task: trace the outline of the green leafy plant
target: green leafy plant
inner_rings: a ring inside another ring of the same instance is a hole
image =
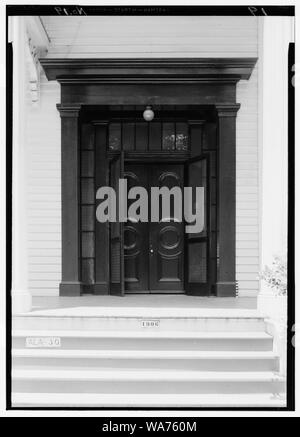
[[[264,280],[268,285],[275,293],[278,296],[287,296],[287,262],[285,258],[279,256],[275,256],[272,263],[271,267],[265,266],[264,270],[260,276],[262,280]]]

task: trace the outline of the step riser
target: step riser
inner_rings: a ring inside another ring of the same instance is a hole
[[[198,408],[196,409],[205,408],[213,409],[220,408],[258,408],[262,409],[267,408],[286,408],[286,401],[279,401],[276,405],[272,399],[270,402],[261,403],[257,402],[250,402],[242,405],[238,402],[234,404],[230,403],[207,403],[209,402],[195,403],[191,402],[190,404],[185,403],[183,407],[179,400],[177,403],[160,403],[162,402],[151,403],[143,402],[143,404],[139,403],[128,403],[124,402],[116,403],[99,403],[69,403],[58,402],[46,403],[31,403],[33,402],[24,403],[12,402],[12,407],[15,408],[66,408],[79,408],[93,409],[104,408],[108,409],[115,408],[138,408],[136,409],[145,408],[150,408],[148,409],[157,408],[165,409],[172,408]]]
[[[241,381],[237,382],[201,382],[193,381],[189,382],[167,381],[104,381],[79,381],[75,380],[69,381],[46,381],[18,380],[13,382],[13,392],[56,393],[100,393],[120,394],[131,393],[133,397],[135,393],[152,394],[156,393],[167,394],[178,394],[183,393],[198,394],[261,393],[280,393],[284,391],[285,385],[281,382],[245,382]]]
[[[176,330],[179,331],[224,332],[265,332],[265,323],[263,319],[229,318],[161,318],[151,318],[143,320],[159,320],[159,328],[146,328],[142,327],[142,318],[116,318],[111,317],[107,318],[99,317],[39,317],[38,316],[30,317],[18,316],[13,319],[13,329],[36,330],[78,330],[83,331],[87,330],[100,331],[114,331],[118,330],[122,331],[130,330],[140,332],[147,332],[152,331],[156,332],[165,330],[170,331]]]
[[[55,357],[51,358],[21,357],[13,358],[13,368],[18,369],[56,369],[58,371],[64,369],[80,369],[80,368],[97,370],[102,369],[114,369],[118,370],[134,368],[136,369],[187,370],[210,371],[279,371],[279,364],[277,358],[263,359],[187,359],[122,359],[118,358],[114,359],[94,358],[90,359],[78,358],[59,358]]]
[[[142,394],[133,396],[129,394],[105,395],[77,393],[68,394],[48,393],[43,394],[39,393],[13,393],[12,398],[13,406],[41,407],[84,407],[88,408],[111,407],[135,407],[139,408],[144,407],[159,407],[166,408],[171,407],[184,408],[190,407],[201,408],[208,407],[214,409],[217,407],[228,408],[244,407],[248,408],[252,407],[261,408],[282,408],[286,407],[286,400],[285,396],[277,396],[269,393],[261,394],[236,394],[218,395],[213,394],[197,395],[185,394],[176,395]]]
[[[234,339],[226,339],[222,338],[218,339],[193,339],[187,338],[183,339],[165,338],[167,339],[157,338],[91,338],[61,337],[61,345],[60,349],[73,349],[89,350],[93,349],[102,350],[118,350],[122,349],[135,350],[188,350],[227,351],[272,351],[273,346],[273,342],[272,338],[252,339]],[[13,337],[13,348],[26,348],[26,337]]]

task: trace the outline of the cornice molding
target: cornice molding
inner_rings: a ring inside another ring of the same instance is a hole
[[[68,106],[60,104],[57,104],[56,106],[59,112],[61,117],[71,117],[75,118],[79,117],[80,112],[81,108],[81,105],[68,105]]]
[[[174,58],[134,59],[71,59],[49,58],[41,58],[40,62],[49,80],[57,80],[62,83],[160,83],[195,83],[200,82],[204,83],[215,82],[230,82],[235,83],[241,79],[248,80],[257,61],[257,58]]]
[[[215,107],[219,118],[220,117],[236,117],[237,113],[240,108],[241,105],[238,103],[234,104],[216,104]]]

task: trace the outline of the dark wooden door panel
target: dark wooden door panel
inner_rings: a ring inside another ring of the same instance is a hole
[[[171,223],[167,225],[166,223],[159,223],[157,224],[152,224],[150,263],[150,289],[153,291],[166,290],[172,292],[172,291],[183,290],[183,239],[181,227],[176,223]]]
[[[127,291],[137,292],[138,291],[147,291],[149,288],[149,270],[148,265],[149,243],[148,245],[149,225],[147,222],[136,222],[136,220],[129,216],[127,221],[124,225],[124,246],[125,282],[125,287]],[[139,186],[147,189],[148,185],[148,177],[147,166],[132,164],[125,167],[124,177],[127,181],[128,191],[135,186]],[[128,199],[128,208],[136,201]]]
[[[150,258],[149,262],[150,270],[150,289],[152,292],[163,291],[183,291],[183,270],[184,256],[183,252],[184,248],[184,235],[183,222],[178,220],[174,215],[174,202],[171,195],[170,215],[165,213],[162,203],[160,201],[160,213],[159,222],[151,222],[149,240],[150,238]],[[164,186],[170,189],[176,187],[183,188],[183,167],[180,165],[167,164],[165,165],[155,165],[151,167],[151,186],[162,188]]]
[[[187,294],[197,295],[201,295],[205,296],[210,294],[209,261],[210,252],[209,241],[209,219],[210,215],[208,206],[209,202],[208,173],[208,155],[201,155],[188,161],[185,169],[186,173],[185,178],[187,186],[195,188],[198,187],[203,187],[203,204],[198,206],[202,214],[199,214],[200,222],[199,227],[200,229],[195,232],[188,233],[186,237],[186,265],[185,286]],[[195,192],[190,200],[193,213],[195,212]],[[194,225],[197,223],[190,223],[189,225]]]
[[[115,222],[111,222],[110,231],[110,276],[111,294],[118,295],[124,295],[124,253],[123,249],[124,245],[123,237],[124,239],[123,223],[118,220]],[[113,159],[110,165],[110,181],[111,187],[115,190],[117,199],[119,196],[119,180],[123,178],[124,174],[124,156],[122,151],[120,154]],[[119,202],[116,202],[117,216],[119,215]]]

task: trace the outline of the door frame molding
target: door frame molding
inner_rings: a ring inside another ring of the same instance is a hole
[[[58,106],[62,120],[61,144],[62,150],[62,280],[60,286],[60,294],[68,296],[81,294],[82,288],[78,258],[80,247],[79,235],[80,225],[78,214],[74,213],[74,208],[78,207],[79,188],[80,140],[78,133],[81,113],[85,107],[99,105],[207,105],[214,107],[218,117],[218,230],[218,265],[216,289],[216,296],[236,296],[235,250],[236,228],[236,167],[235,163],[236,153],[236,115],[240,106],[236,101],[236,86],[239,80],[248,80],[258,58],[188,58],[120,59],[66,59],[44,58],[40,62],[49,80],[57,80],[61,86],[61,102]]]

